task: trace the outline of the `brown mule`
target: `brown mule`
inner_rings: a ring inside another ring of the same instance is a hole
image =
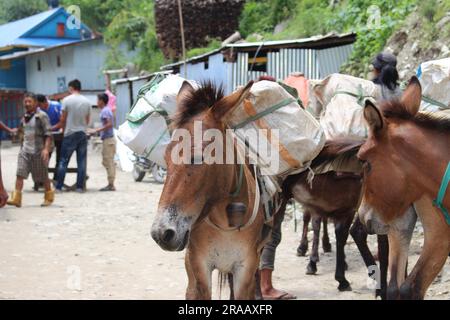
[[[251,87],[252,83],[229,96],[223,97],[222,91],[209,84],[204,85],[196,90],[186,81],[180,90],[177,101],[177,112],[173,120],[174,136],[181,132],[187,133],[194,151],[194,156],[183,163],[177,163],[172,155],[186,157],[187,152],[178,150],[179,143],[173,140],[167,148],[165,157],[167,165],[167,177],[160,200],[157,214],[154,220],[151,233],[154,240],[165,250],[182,250],[186,247],[185,265],[188,277],[187,299],[211,299],[211,273],[215,269],[224,274],[230,275],[233,294],[235,299],[254,299],[256,290],[255,279],[261,251],[270,231],[269,227],[265,228],[263,215],[257,196],[258,192],[254,171],[250,165],[205,163],[206,159],[199,157],[199,150],[203,156],[211,146],[211,141],[204,142],[199,146],[194,142],[196,125],[200,124],[202,131],[210,129],[220,132],[226,146],[224,117],[246,97]],[[235,144],[231,154],[236,160],[239,155]],[[230,156],[228,149],[224,149],[223,160]]]
[[[349,233],[351,233],[367,267],[370,268],[369,275],[373,273],[373,268],[377,266],[375,260],[367,245],[367,233],[358,218],[353,224],[360,198],[362,183],[362,177],[359,173],[330,171],[322,174],[316,174],[312,180],[308,181],[308,171],[295,175],[289,176],[282,187],[286,199],[293,198],[301,203],[306,213],[313,217],[314,241],[309,263],[307,269],[307,274],[315,274],[317,271],[319,235],[321,219],[331,219],[335,222],[336,245],[336,261],[335,278],[339,283],[338,290],[343,291],[351,290],[350,284],[345,277],[346,266],[344,249]],[[328,141],[319,155],[313,161],[311,165],[313,169],[330,161],[345,161],[345,159],[355,162],[357,153],[363,141],[338,139]],[[381,235],[380,242],[380,286],[376,293],[384,299],[386,295],[387,279],[387,249],[386,242]]]
[[[410,274],[397,290],[390,290],[389,298],[414,299],[423,299],[428,288],[443,266],[450,250],[450,227],[446,222],[443,213],[432,205],[432,201],[437,195],[446,167],[450,160],[450,120],[418,112],[421,101],[421,87],[417,78],[413,77],[400,100],[386,101],[377,106],[366,100],[364,116],[370,128],[369,137],[358,153],[358,157],[365,162],[365,171],[364,197],[360,209],[363,213],[374,209],[385,223],[391,223],[405,212],[410,203],[414,203],[424,227],[424,246],[419,259]],[[405,260],[400,238],[389,234],[390,261]],[[450,195],[448,189],[443,201],[443,207],[450,208]],[[404,278],[404,271],[399,268],[399,278]]]

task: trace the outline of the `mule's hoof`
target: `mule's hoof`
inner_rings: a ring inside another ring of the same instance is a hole
[[[297,256],[305,256],[307,251],[307,248],[306,248],[299,246],[297,249]]]
[[[308,264],[306,274],[309,275],[315,275],[317,272],[317,267],[314,265]]]
[[[387,299],[387,294],[386,290],[380,289],[376,289],[375,294],[375,298],[376,298],[380,297],[382,301]]]
[[[326,253],[332,252],[332,247],[330,243],[324,243],[322,244],[323,250]]]
[[[352,289],[349,282],[345,280],[345,281],[340,282],[338,288],[338,290],[342,292],[347,291],[352,291]]]
[[[298,257],[302,257],[306,256],[306,252],[308,252],[308,246],[307,246],[300,244],[297,249],[297,255]]]

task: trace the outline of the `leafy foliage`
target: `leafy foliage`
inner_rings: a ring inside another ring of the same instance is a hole
[[[240,31],[243,36],[246,37],[255,32],[262,33],[267,33],[272,31],[277,24],[290,17],[292,12],[296,7],[298,1],[294,0],[248,0],[245,4],[240,19]]]
[[[45,0],[0,0],[0,24],[1,24],[21,19],[38,13],[43,11],[47,9],[47,4]]]

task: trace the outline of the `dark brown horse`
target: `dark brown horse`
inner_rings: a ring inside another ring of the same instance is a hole
[[[299,174],[290,176],[284,181],[283,190],[286,199],[292,198],[301,203],[306,213],[311,215],[313,219],[313,226],[315,236],[312,251],[307,269],[307,274],[313,274],[317,272],[319,234],[321,219],[331,219],[335,222],[336,245],[336,267],[335,278],[339,283],[338,290],[343,291],[351,290],[350,284],[345,277],[346,266],[344,249],[359,203],[361,193],[362,177],[359,172],[339,172],[331,171],[321,174],[314,175],[311,182],[308,178],[309,170]],[[336,140],[327,142],[324,148],[311,164],[312,170],[338,158],[343,160],[351,158],[355,161],[358,150],[364,141]],[[367,266],[372,268],[377,265],[367,245],[367,233],[357,218],[352,228],[352,235],[358,247]],[[376,293],[385,299],[386,290],[387,250],[385,236],[380,236],[380,243],[381,287]]]
[[[450,119],[417,112],[421,102],[421,87],[417,78],[413,76],[401,99],[383,102],[376,107],[371,101],[366,101],[364,116],[370,128],[369,137],[358,153],[358,157],[365,162],[364,169],[365,180],[364,189],[364,196],[360,211],[364,213],[373,210],[386,223],[391,224],[402,215],[410,204],[414,203],[424,228],[424,245],[419,259],[413,269],[403,283],[404,274],[401,269],[397,272],[399,279],[394,290],[390,290],[390,298],[415,299],[423,299],[428,288],[443,266],[450,250],[450,227],[446,222],[443,212],[434,206],[432,200],[436,198],[446,168],[450,161]],[[403,263],[407,256],[404,252],[401,238],[389,234],[390,259],[395,264]],[[450,193],[448,189],[442,202],[443,207],[450,209]]]

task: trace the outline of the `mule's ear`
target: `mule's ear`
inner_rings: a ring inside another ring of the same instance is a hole
[[[420,83],[417,77],[413,76],[410,80],[408,85],[403,94],[401,98],[401,102],[406,108],[409,114],[413,116],[418,112],[421,102],[422,95],[422,91]]]
[[[178,93],[177,98],[177,106],[179,102],[187,96],[191,95],[195,90],[193,86],[187,81],[185,80],[182,85]]]
[[[236,107],[241,104],[243,100],[247,98],[250,92],[250,90],[254,82],[250,81],[246,86],[223,98],[216,103],[212,109],[213,114],[216,120],[220,120],[227,114],[232,111]]]
[[[380,131],[383,127],[383,119],[381,113],[377,107],[369,100],[365,101],[364,113],[364,117],[368,124],[371,130],[376,133]]]

